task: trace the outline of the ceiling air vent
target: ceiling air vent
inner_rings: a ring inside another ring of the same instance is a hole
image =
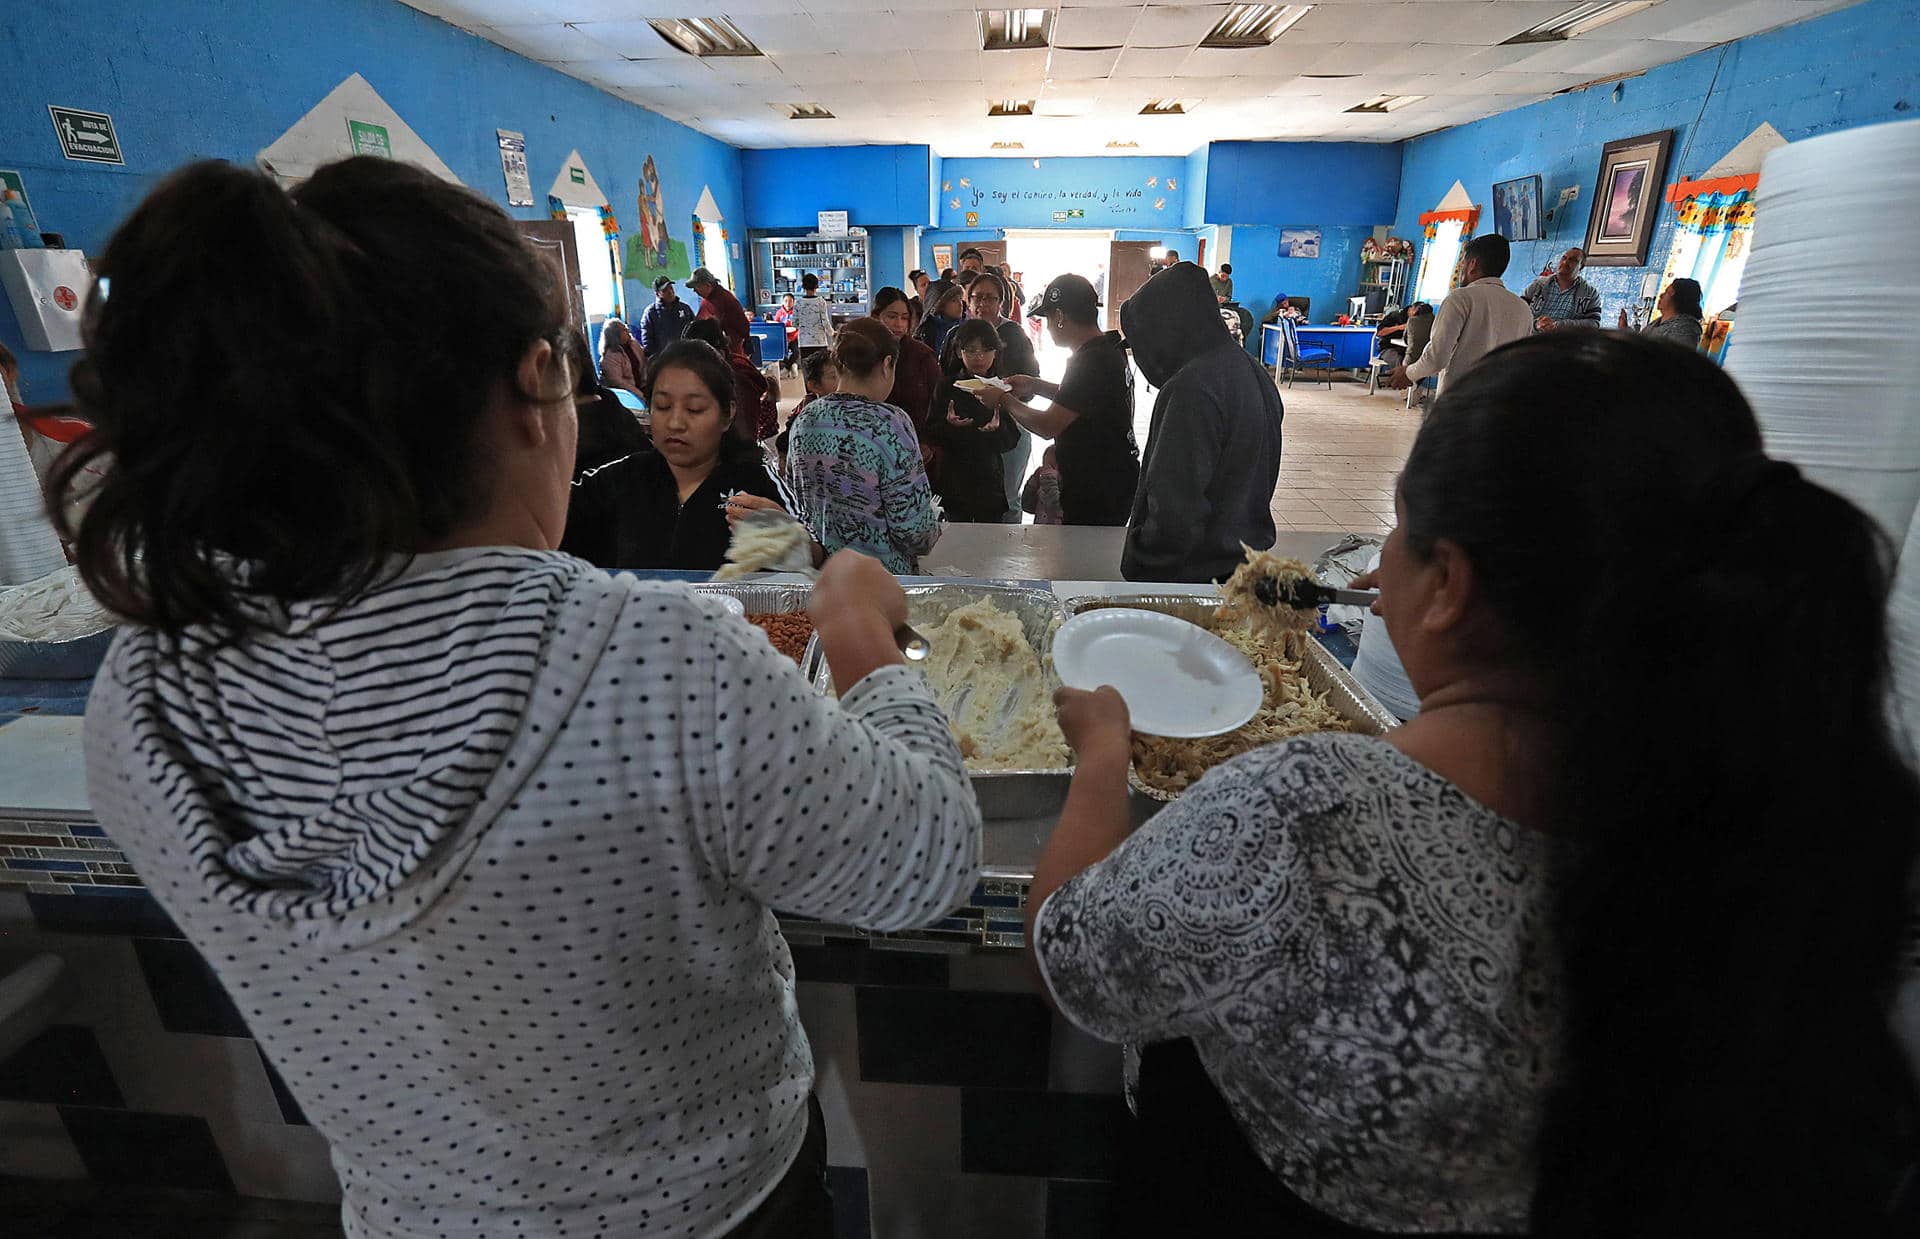
[[[1379,95],[1360,104],[1345,110],[1350,113],[1382,114],[1392,112],[1427,97],[1423,95]]]
[[[1282,33],[1302,18],[1314,6],[1310,4],[1282,5],[1260,4],[1234,4],[1198,46],[1211,48],[1257,48],[1269,45]]]
[[[702,57],[761,56],[763,52],[725,17],[708,18],[657,19],[650,22],[655,31],[669,44],[690,55]]]
[[[1524,44],[1562,41],[1574,38],[1638,11],[1652,7],[1661,0],[1613,0],[1578,5],[1505,40],[1504,44]]]
[[[834,114],[817,103],[799,103],[785,106],[790,119],[803,120],[832,119]]]
[[[1179,115],[1187,113],[1189,109],[1189,101],[1180,99],[1152,99],[1140,111],[1139,115],[1148,116]]]
[[[1003,117],[1030,116],[1034,114],[1035,100],[1002,99],[990,102],[987,112],[988,117]]]
[[[983,51],[1045,48],[1049,45],[1053,13],[1050,9],[1016,9],[979,12]]]

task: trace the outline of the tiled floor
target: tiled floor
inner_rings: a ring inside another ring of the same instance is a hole
[[[1393,487],[1420,425],[1420,411],[1406,409],[1403,394],[1386,390],[1369,397],[1364,384],[1336,381],[1331,389],[1302,381],[1282,391],[1285,412],[1282,466],[1271,509],[1278,529],[1353,532],[1384,535],[1394,526]]]

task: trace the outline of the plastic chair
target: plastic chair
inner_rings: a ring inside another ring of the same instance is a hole
[[[1323,346],[1310,346],[1303,349],[1298,340],[1297,325],[1291,320],[1283,317],[1278,321],[1283,333],[1284,347],[1281,362],[1281,370],[1289,388],[1296,373],[1302,373],[1311,368],[1319,368],[1323,373],[1324,381],[1330,391],[1334,356],[1332,350]]]

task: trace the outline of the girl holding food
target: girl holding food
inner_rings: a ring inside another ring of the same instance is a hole
[[[1696,353],[1607,332],[1547,334],[1506,346],[1441,396],[1401,475],[1377,600],[1422,709],[1389,735],[1307,734],[1227,760],[1129,837],[1129,713],[1113,690],[1059,693],[1060,722],[1079,763],[1063,815],[1039,865],[1028,905],[1031,949],[1058,1009],[1095,1037],[1142,1047],[1131,1161],[1118,1176],[1128,1235],[1244,1233],[1244,1218],[1286,1235],[1424,1234],[1889,1236],[1895,1195],[1915,1172],[1916,1095],[1888,1020],[1920,818],[1920,790],[1887,712],[1889,542],[1858,508],[1765,454],[1755,417],[1727,374]],[[1660,613],[1694,616],[1710,637],[1682,642],[1648,614],[1655,588]],[[1548,383],[1568,398],[1541,420],[1536,393]]]
[[[989,408],[971,391],[986,379],[997,377],[1001,340],[993,322],[968,318],[954,332],[954,346],[959,369],[940,383],[927,424],[927,439],[940,450],[941,467],[939,489],[944,514],[949,521],[996,523],[1007,509],[1001,458],[1019,442],[1019,427],[1011,418]]]

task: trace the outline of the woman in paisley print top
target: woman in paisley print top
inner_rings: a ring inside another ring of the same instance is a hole
[[[1029,940],[1053,1000],[1070,1020],[1099,1038],[1143,1047],[1119,1233],[1312,1236],[1467,1232],[1553,1236],[1890,1236],[1915,1184],[1916,1095],[1888,1021],[1920,812],[1920,789],[1887,720],[1888,543],[1862,511],[1765,454],[1756,419],[1725,373],[1696,354],[1613,333],[1553,333],[1508,345],[1443,395],[1410,453],[1379,572],[1380,600],[1422,711],[1389,736],[1307,735],[1228,761],[1128,838],[1128,711],[1114,691],[1060,692],[1060,722],[1078,757],[1070,795],[1031,887]],[[1532,394],[1549,382],[1570,397],[1543,421]],[[1700,640],[1676,639],[1667,614],[1693,617]]]
[[[895,574],[917,574],[918,557],[932,548],[941,530],[916,433],[905,411],[883,402],[894,386],[898,346],[892,334],[877,320],[862,317],[841,328],[832,347],[839,378],[838,392],[813,400],[790,421],[788,475],[800,518],[827,555],[849,546],[878,559]]]

